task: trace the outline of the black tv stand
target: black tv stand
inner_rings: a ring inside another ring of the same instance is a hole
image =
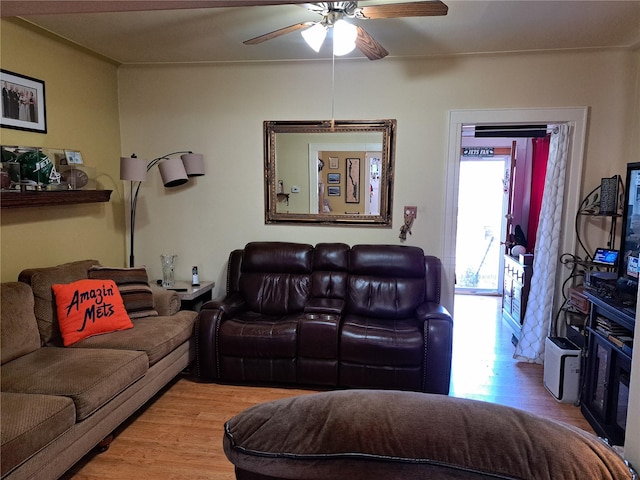
[[[635,325],[635,308],[625,306],[625,302],[614,296],[604,296],[588,289],[583,292],[591,304],[587,328],[588,333],[583,386],[581,398],[581,411],[598,435],[605,437],[614,445],[623,445],[625,436],[633,343],[621,341],[626,337],[633,337]]]

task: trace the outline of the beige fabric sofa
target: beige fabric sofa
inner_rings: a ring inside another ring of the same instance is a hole
[[[84,260],[54,267],[24,270],[19,277],[20,281],[0,284],[1,352],[1,479],[53,479],[59,477],[190,364],[195,357],[193,329],[196,312],[180,311],[180,301],[177,293],[153,288],[153,303],[160,316],[133,319],[134,328],[87,338],[69,347],[63,347],[56,323],[55,306],[51,285],[55,283],[70,283],[87,277],[89,268],[99,263],[94,260]]]

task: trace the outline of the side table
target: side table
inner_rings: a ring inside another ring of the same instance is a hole
[[[190,282],[182,281],[176,281],[175,286],[167,289],[170,290],[175,290],[179,296],[181,301],[181,310],[186,310],[199,311],[203,303],[212,299],[212,290],[216,283],[212,281],[201,281],[199,286],[192,286]]]

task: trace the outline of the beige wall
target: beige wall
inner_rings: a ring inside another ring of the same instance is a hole
[[[153,276],[159,276],[159,255],[163,250],[178,253],[178,277],[188,278],[191,265],[200,265],[201,278],[217,280],[219,292],[224,286],[224,267],[229,251],[253,240],[287,240],[313,243],[324,241],[399,243],[402,205],[418,205],[418,218],[406,243],[423,247],[429,254],[443,254],[443,212],[449,109],[556,107],[586,106],[590,107],[583,190],[590,191],[603,177],[622,172],[631,152],[633,109],[629,99],[634,92],[637,56],[617,51],[440,58],[428,60],[337,61],[335,115],[337,119],[395,118],[398,122],[395,174],[394,221],[392,229],[349,227],[264,225],[262,161],[263,150],[262,127],[263,120],[299,120],[331,118],[331,62],[158,66],[123,66],[119,71],[121,121],[123,153],[135,152],[148,159],[183,147],[206,154],[208,174],[196,180],[196,185],[162,190],[156,170],[142,190],[136,235],[138,263],[147,264]]]
[[[37,146],[81,150],[86,165],[96,167],[99,173],[98,182],[101,188],[114,190],[109,203],[3,210],[0,214],[1,230],[1,281],[15,281],[22,268],[50,265],[82,258],[94,258],[106,265],[122,266],[125,258],[124,243],[124,217],[122,195],[122,183],[119,179],[120,140],[117,97],[117,67],[10,21],[1,20],[1,68],[45,81],[46,112],[48,132],[44,134],[6,129],[0,129],[0,143],[7,145]]]

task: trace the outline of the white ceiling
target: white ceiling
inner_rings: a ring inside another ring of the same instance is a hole
[[[611,1],[475,0],[443,0],[449,7],[448,16],[353,21],[361,26],[389,51],[389,57],[424,56],[565,49],[620,48],[640,48],[640,0]],[[96,13],[23,16],[25,20],[122,64],[159,63],[306,60],[332,57],[328,40],[318,55],[305,44],[299,32],[294,32],[258,45],[243,45],[243,41],[283,27],[305,21],[317,21],[321,17],[299,5],[260,6],[147,11],[140,12]],[[360,1],[360,6],[394,2],[388,0]],[[356,50],[349,57],[365,57]]]

